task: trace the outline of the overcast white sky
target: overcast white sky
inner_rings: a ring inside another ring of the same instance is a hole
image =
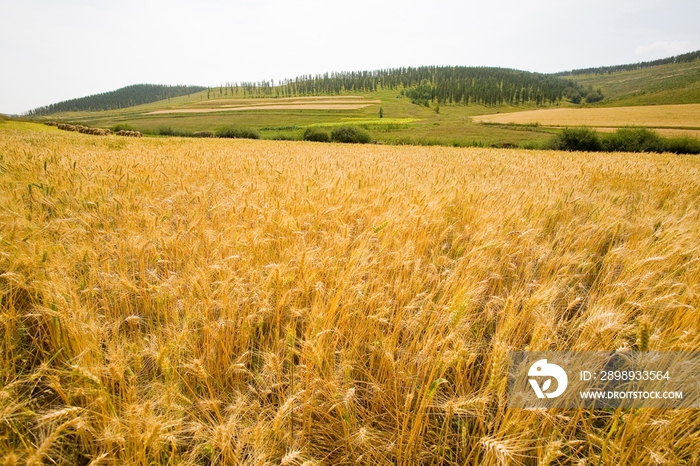
[[[263,0],[251,1],[198,0],[141,1],[119,0],[0,0],[0,113],[20,113],[36,107],[138,83],[216,85],[229,81],[250,81],[290,78],[303,74],[426,65],[497,66],[544,72],[645,61],[700,49],[700,0],[478,0],[384,1],[380,0],[326,1]]]

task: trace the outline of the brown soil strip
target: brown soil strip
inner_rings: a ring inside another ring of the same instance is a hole
[[[373,103],[351,104],[333,104],[320,103],[316,104],[263,105],[251,106],[243,106],[223,108],[185,108],[179,109],[159,110],[146,113],[149,114],[193,113],[208,113],[234,111],[261,110],[352,110],[364,108],[373,105]]]
[[[320,101],[337,100],[347,101],[349,102],[366,99],[364,96],[343,96],[338,95],[334,96],[305,96],[291,97],[269,98],[224,98],[205,100],[191,103],[190,105],[205,106],[216,106],[222,104],[244,104],[251,105],[261,103],[272,104],[277,102],[292,101],[309,101],[316,100]]]
[[[281,106],[304,105],[330,105],[334,104],[349,105],[357,105],[361,102],[350,102],[342,100],[328,100],[321,102],[315,103],[305,102],[291,101],[287,103],[280,104],[272,102],[259,103],[246,105],[222,105],[219,107],[226,108],[249,107],[254,107],[277,105]],[[360,103],[365,104],[371,104],[380,103],[380,100],[365,100]]]

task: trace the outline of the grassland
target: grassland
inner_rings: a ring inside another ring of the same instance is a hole
[[[596,105],[613,106],[658,105],[700,103],[700,59],[687,63],[669,64],[636,70],[605,74],[576,75],[567,77],[587,87],[600,88],[607,99]]]
[[[221,128],[231,126],[258,130],[264,139],[301,139],[305,129],[312,126],[330,126],[350,123],[368,129],[375,140],[388,144],[435,144],[464,146],[475,145],[539,145],[549,139],[554,131],[547,128],[491,127],[475,124],[470,120],[473,115],[496,112],[508,112],[537,108],[533,106],[515,107],[498,107],[451,105],[440,106],[437,113],[434,105],[429,108],[413,104],[397,90],[384,89],[359,95],[343,94],[332,98],[345,101],[361,100],[372,104],[360,109],[341,108],[311,109],[250,109],[243,111],[228,108],[223,105],[239,105],[281,103],[286,99],[250,99],[241,93],[211,94],[208,100],[206,92],[155,103],[113,111],[65,113],[50,117],[97,127],[111,127],[119,123],[147,133],[156,133],[163,128],[192,131],[215,131]],[[314,96],[314,100],[322,100],[325,96]],[[381,107],[384,118],[380,119],[378,114]]]
[[[700,422],[695,410],[546,411],[506,409],[506,351],[517,349],[613,350],[618,349],[693,350],[700,348],[700,178],[698,157],[651,154],[601,154],[511,150],[337,145],[297,142],[98,137],[46,129],[0,122],[0,460],[7,464],[401,464],[601,464],[697,464]]]

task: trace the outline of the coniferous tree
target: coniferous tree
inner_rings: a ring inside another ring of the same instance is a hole
[[[65,101],[37,108],[27,113],[31,115],[47,115],[60,112],[79,111],[95,111],[119,109],[137,105],[159,101],[190,94],[206,89],[200,86],[173,86],[161,85],[139,84],[118,89],[113,91]]]
[[[528,103],[542,105],[555,103],[562,99],[567,88],[580,89],[580,85],[571,81],[554,76],[500,68],[468,67],[406,67],[371,71],[327,73],[315,76],[303,75],[296,78],[279,81],[275,87],[273,82],[241,83],[245,95],[256,97],[269,97],[279,93],[285,96],[330,95],[345,92],[370,92],[380,89],[397,89],[417,104],[424,105],[434,103],[498,105],[506,104],[517,105]]]

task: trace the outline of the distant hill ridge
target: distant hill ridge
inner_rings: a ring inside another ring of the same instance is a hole
[[[200,86],[137,84],[128,86],[112,91],[64,101],[34,109],[28,112],[31,115],[48,115],[61,112],[82,111],[99,111],[120,109],[186,95],[205,90],[207,88]]]
[[[401,93],[407,96],[415,103],[427,105],[428,102],[447,103],[480,104],[490,106],[507,104],[516,106],[523,104],[550,105],[566,99],[576,104],[584,101],[588,103],[599,102],[605,97],[612,97],[646,90],[642,89],[625,90],[618,92],[595,80],[622,71],[631,71],[671,64],[688,63],[700,59],[700,50],[667,58],[631,64],[579,69],[551,74],[534,73],[506,68],[452,66],[433,66],[409,67],[368,71],[326,73],[322,75],[305,75],[277,82],[271,81],[228,83],[218,88],[219,94],[225,89],[237,94],[241,92],[244,97],[283,97],[313,95],[334,95],[345,91],[354,92],[373,92],[379,88],[402,89]],[[199,86],[176,86],[145,84],[136,84],[113,91],[65,101],[37,108],[28,112],[32,117],[67,112],[115,110],[159,101],[207,90],[207,100],[215,89]],[[695,92],[692,88],[690,97],[681,100],[695,101]],[[591,81],[580,81],[587,76],[602,76]],[[695,82],[692,76],[683,79]]]
[[[692,62],[700,57],[700,50],[691,52],[671,57],[645,62],[640,62],[632,64],[609,66],[586,68],[554,73],[552,75],[561,77],[577,75],[600,74],[607,74],[625,71],[629,71],[653,67],[667,64]]]

